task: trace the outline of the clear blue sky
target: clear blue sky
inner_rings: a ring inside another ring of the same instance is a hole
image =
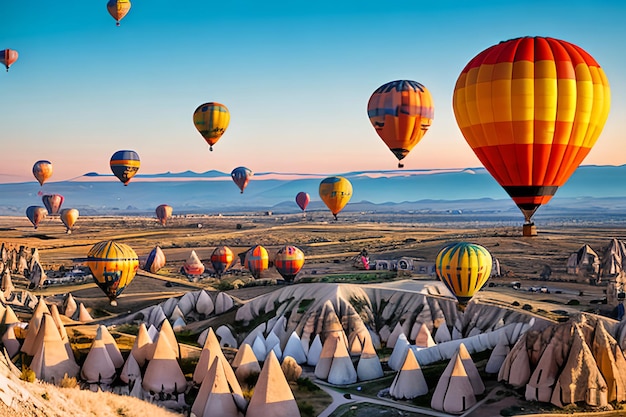
[[[34,0],[0,2],[0,48],[16,49],[21,56],[8,73],[0,72],[0,182],[32,180],[31,165],[40,158],[53,161],[55,172],[51,181],[68,179],[90,171],[109,173],[109,158],[118,149],[134,149],[143,161],[139,173],[221,170],[228,172],[241,164],[255,171],[334,173],[366,169],[395,169],[397,161],[372,129],[366,114],[367,101],[376,87],[395,79],[411,79],[423,83],[431,91],[435,104],[435,119],[430,130],[404,162],[407,169],[480,167],[480,163],[459,132],[452,110],[452,92],[459,73],[473,56],[499,41],[522,36],[551,36],[580,45],[602,65],[612,87],[612,109],[603,133],[584,164],[626,164],[623,136],[626,110],[626,23],[626,1],[605,1],[403,1],[286,1],[132,0],[132,9],[118,28],[106,9],[106,0],[68,0],[61,2]],[[227,105],[231,113],[230,126],[212,153],[193,125],[192,114],[197,106],[211,100]]]

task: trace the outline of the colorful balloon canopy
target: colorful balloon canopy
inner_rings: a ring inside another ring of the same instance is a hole
[[[162,250],[159,246],[155,246],[148,256],[142,269],[151,273],[156,274],[161,268],[165,266],[166,262],[166,258]]]
[[[268,269],[269,263],[269,258],[267,250],[261,245],[257,245],[247,250],[245,258],[245,266],[250,272],[255,279],[259,279],[262,272]]]
[[[126,16],[129,11],[131,7],[131,2],[128,0],[109,0],[107,3],[107,9],[109,13],[116,21],[116,26],[120,26],[120,21]]]
[[[26,210],[26,215],[33,225],[36,230],[40,222],[47,216],[48,212],[45,207],[37,206],[29,206]]]
[[[0,61],[5,67],[7,72],[8,72],[11,65],[17,61],[18,57],[18,52],[14,50],[10,49],[7,49],[0,51]]]
[[[336,221],[337,219],[337,215],[346,205],[349,201],[352,195],[352,185],[346,178],[338,176],[332,176],[321,181],[319,188],[319,196],[332,213]]]
[[[230,115],[229,111],[225,105],[215,102],[209,102],[201,105],[194,111],[193,117],[193,121],[196,128],[210,146],[209,150],[213,151],[213,145],[215,145],[224,133],[228,126],[230,119]]]
[[[245,167],[236,167],[231,173],[232,179],[241,191],[243,193],[248,184],[250,179],[253,175],[253,172],[249,169]]]
[[[185,274],[190,275],[200,275],[204,273],[205,269],[204,265],[194,250],[193,249],[188,258],[184,263],[182,268]]]
[[[274,260],[274,265],[284,280],[289,282],[293,281],[304,265],[305,259],[304,253],[298,248],[294,246],[287,245],[279,249],[276,254]]]
[[[110,166],[113,173],[125,186],[127,186],[131,178],[135,176],[140,166],[140,160],[138,155],[135,151],[129,150],[120,150],[113,154],[110,160]]]
[[[488,250],[480,245],[464,242],[450,244],[441,249],[436,258],[435,265],[436,273],[438,277],[456,297],[460,305],[465,305],[480,289],[490,277],[492,265],[492,257]]]
[[[53,173],[53,167],[51,162],[47,160],[38,160],[33,166],[32,171],[34,176],[40,184],[41,187],[47,179],[48,180],[52,175]]]
[[[113,306],[117,305],[117,298],[131,282],[135,276],[139,263],[137,255],[131,247],[125,244],[112,241],[102,241],[94,245],[88,252],[86,264],[90,269],[96,283],[107,296]]]
[[[166,204],[161,204],[155,210],[157,218],[162,225],[165,226],[167,221],[172,215],[173,211],[172,207]]]
[[[229,247],[225,246],[218,246],[213,252],[210,257],[210,261],[217,276],[219,277],[233,264],[234,258],[234,253]]]
[[[305,211],[310,201],[310,197],[308,193],[304,192],[299,192],[296,196],[295,201],[302,211]]]
[[[60,209],[64,201],[64,197],[59,194],[47,194],[42,196],[42,201],[48,212],[48,214],[59,214]]]
[[[63,223],[66,227],[66,233],[71,234],[74,225],[79,216],[79,210],[74,208],[70,208],[68,209],[64,209],[60,211],[60,218]]]
[[[505,41],[486,49],[471,60],[462,71],[456,83],[453,100],[454,113],[461,132],[484,166],[511,197],[525,216],[526,224],[532,224],[531,218],[538,208],[549,201],[560,186],[564,184],[590,151],[601,132],[609,113],[610,103],[610,89],[604,71],[590,55],[580,47],[558,39],[539,37],[525,37]]]
[[[432,123],[434,116],[434,106],[430,92],[421,84],[415,81],[407,80],[397,80],[385,84],[375,90],[369,100],[367,111],[371,123],[380,137],[399,161],[405,158],[426,133]],[[403,165],[399,162],[398,167],[402,169]]]

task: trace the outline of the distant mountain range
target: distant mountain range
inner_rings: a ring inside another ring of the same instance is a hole
[[[326,210],[318,195],[319,183],[327,174],[276,173],[272,172],[255,173],[245,191],[242,195],[227,173],[212,170],[202,173],[188,171],[180,173],[138,174],[126,187],[110,174],[88,173],[72,180],[46,183],[41,188],[36,181],[0,184],[0,215],[23,215],[29,205],[43,205],[39,193],[46,194],[58,193],[65,197],[63,208],[78,208],[82,215],[120,213],[134,214],[153,213],[156,206],[165,203],[173,207],[176,214],[265,211],[280,213],[296,213],[300,211],[295,202],[295,195],[301,191],[308,192],[312,199],[307,211]],[[345,211],[379,211],[400,212],[421,211],[448,212],[456,210],[483,212],[509,212],[518,218],[519,212],[508,196],[483,167],[469,169],[366,171],[349,172],[341,175],[350,180],[354,188],[353,196]],[[581,166],[546,207],[542,207],[539,212],[549,213],[550,209],[602,210],[621,214],[626,213],[626,165],[620,166]]]

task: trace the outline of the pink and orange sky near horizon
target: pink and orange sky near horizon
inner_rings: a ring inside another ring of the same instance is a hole
[[[178,4],[174,10],[165,0],[136,1],[119,28],[106,11],[105,2],[67,1],[62,8],[32,0],[0,3],[0,15],[8,17],[0,29],[0,48],[17,49],[21,56],[8,73],[0,72],[0,183],[34,181],[31,171],[34,161],[47,158],[54,164],[52,182],[70,179],[88,172],[110,174],[109,159],[118,149],[133,149],[141,156],[140,174],[216,170],[227,172],[242,164],[257,172],[267,171],[335,174],[359,170],[396,170],[397,161],[372,128],[366,115],[367,101],[376,87],[396,79],[413,79],[430,89],[435,105],[435,119],[428,133],[404,161],[406,169],[434,169],[482,166],[460,133],[452,109],[452,94],[457,77],[467,62],[480,51],[502,40],[523,36],[549,36],[575,43],[591,54],[602,66],[611,84],[612,109],[602,134],[584,165],[625,165],[621,115],[626,111],[626,59],[621,50],[626,33],[622,20],[626,5],[619,1],[571,2],[566,7],[559,1],[489,1],[472,3],[448,0],[422,5],[402,0],[391,9],[385,2],[366,1],[337,3],[325,0],[301,7],[286,1],[253,2],[243,1],[221,4],[192,0]],[[212,153],[192,123],[192,114],[197,106],[210,100],[224,103],[231,111],[231,123]]]

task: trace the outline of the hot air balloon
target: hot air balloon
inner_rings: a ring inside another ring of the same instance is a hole
[[[261,245],[257,245],[247,250],[245,258],[245,266],[250,272],[255,279],[259,279],[262,272],[268,269],[269,263],[269,258],[267,250]]]
[[[525,37],[502,42],[481,52],[468,63],[459,76],[454,90],[453,105],[456,120],[464,137],[486,169],[511,197],[525,216],[524,236],[536,235],[536,230],[531,218],[537,209],[548,202],[560,186],[566,182],[588,153],[598,138],[608,116],[610,105],[610,89],[604,71],[592,57],[580,47],[561,40],[541,37]]]
[[[59,211],[64,200],[63,196],[59,194],[47,194],[42,196],[42,201],[47,210],[49,214],[59,214]]]
[[[33,166],[32,171],[34,176],[42,186],[44,182],[52,176],[53,171],[53,167],[51,162],[46,160],[41,160],[36,162]]]
[[[140,160],[138,155],[135,151],[129,150],[120,150],[113,154],[110,160],[110,167],[115,176],[126,186],[127,186],[131,178],[135,176],[140,166]]]
[[[308,193],[304,192],[299,192],[296,196],[295,200],[297,204],[303,212],[305,211],[310,201],[310,197]]]
[[[33,225],[36,230],[40,222],[45,218],[48,213],[44,207],[38,206],[29,206],[26,211],[26,215]]]
[[[430,127],[434,117],[434,106],[430,92],[421,84],[415,81],[407,80],[397,80],[385,84],[375,90],[369,100],[367,110],[370,121],[377,133],[399,161],[403,160],[407,155],[422,138]],[[402,168],[403,164],[399,162],[397,167]]]
[[[172,207],[166,204],[161,204],[155,210],[157,218],[162,225],[165,226],[167,221],[172,215],[173,210]]]
[[[69,209],[65,209],[61,210],[60,215],[61,220],[66,227],[66,233],[71,234],[74,225],[79,216],[79,211],[73,207]]]
[[[210,146],[210,151],[213,151],[213,145],[215,145],[224,133],[228,126],[230,119],[230,115],[229,111],[225,105],[215,102],[209,102],[199,106],[194,112],[193,117],[193,121],[196,128]]]
[[[94,245],[88,252],[86,264],[90,269],[96,283],[107,296],[113,306],[117,305],[116,299],[130,283],[135,275],[139,265],[138,257],[134,250],[128,245],[111,241],[102,241]]]
[[[490,275],[492,266],[492,257],[488,250],[479,245],[465,242],[461,242],[448,245],[441,249],[436,258],[435,265],[436,273],[438,277],[456,297],[460,306],[464,306],[485,283],[488,279]]]
[[[200,275],[204,273],[205,269],[204,265],[194,250],[193,249],[188,258],[184,263],[182,268],[184,273],[188,275]]]
[[[230,248],[226,246],[220,246],[215,249],[211,255],[210,261],[215,271],[217,276],[220,277],[232,264],[234,260],[234,254]]]
[[[18,52],[14,50],[10,49],[7,49],[0,51],[0,62],[6,67],[6,71],[8,72],[11,65],[17,61],[18,57]]]
[[[143,269],[152,273],[155,274],[166,264],[166,258],[163,252],[159,246],[155,246],[148,256],[142,269]]]
[[[284,280],[289,282],[293,281],[296,276],[300,271],[304,264],[305,260],[304,254],[298,247],[288,245],[279,249],[274,258],[274,265]]]
[[[343,209],[350,199],[352,195],[352,185],[346,178],[338,176],[332,176],[321,181],[319,188],[319,195],[322,200],[330,210],[337,221],[337,214]]]
[[[128,0],[109,0],[107,3],[107,9],[109,13],[116,21],[116,26],[120,26],[120,21],[126,16],[129,11],[131,7],[131,2]]]
[[[250,179],[253,175],[252,171],[245,167],[237,167],[231,172],[231,176],[236,185],[238,186],[242,194],[247,186]]]

